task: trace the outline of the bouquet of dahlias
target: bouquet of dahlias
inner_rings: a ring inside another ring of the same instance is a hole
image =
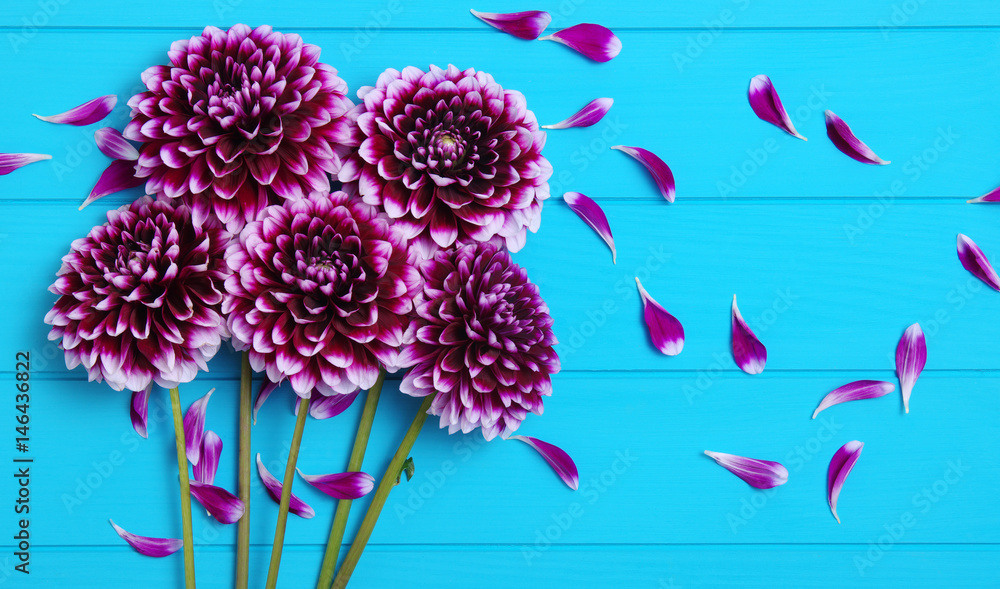
[[[260,480],[279,506],[267,586],[276,586],[288,513],[310,518],[315,512],[291,493],[306,417],[335,417],[367,390],[347,471],[302,478],[338,501],[318,587],[345,587],[428,414],[436,416],[449,433],[481,431],[486,440],[510,437],[529,413],[540,414],[559,367],[551,318],[537,288],[510,257],[539,226],[552,168],[541,153],[546,138],[521,93],[503,88],[487,73],[450,67],[388,69],[360,92],[355,106],[335,69],[319,61],[320,49],[295,36],[238,24],[225,32],[214,27],[170,47],[168,64],[153,66],[141,75],[146,90],[130,99],[131,119],[122,133],[106,127],[96,135],[100,149],[115,159],[85,203],[144,182],[147,195],[107,214],[107,222],[73,243],[51,290],[60,297],[45,318],[71,369],[83,364],[90,378],[131,393],[130,412],[136,430],[145,433],[146,409],[154,384],[170,390],[180,474],[183,538],[141,537],[112,524],[119,535],[143,555],[162,557],[184,549],[186,585],[194,587],[191,496],[222,524],[238,523],[237,587],[248,586],[251,418],[274,390],[287,381],[297,397],[297,418],[283,480],[274,478],[257,455]],[[205,425],[211,390],[182,413],[177,387],[204,372],[226,338],[243,357],[240,397],[239,478],[235,495],[214,483],[224,441]],[[360,471],[385,375],[403,370],[400,392],[425,399],[379,483],[361,528],[339,570],[336,566],[352,501],[376,489],[374,478]],[[538,439],[514,436],[530,444],[575,488],[577,471],[566,453]],[[93,122],[107,115],[115,101],[95,100],[64,116]],[[265,381],[255,403],[251,399],[252,373],[262,373]]]

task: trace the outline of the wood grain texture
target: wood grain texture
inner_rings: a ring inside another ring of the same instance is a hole
[[[0,179],[0,309],[0,381],[10,383],[16,351],[32,352],[32,576],[14,572],[13,540],[0,539],[0,586],[125,588],[153,579],[155,586],[180,586],[181,560],[141,558],[116,537],[107,518],[138,534],[180,537],[166,390],[153,394],[148,440],[139,439],[128,424],[128,396],[87,380],[82,370],[67,371],[41,320],[55,297],[46,291],[70,242],[140,191],[111,196],[81,212],[76,209],[108,162],[93,146],[94,129],[124,125],[141,70],[164,61],[169,44],[210,24],[269,23],[319,46],[354,90],[388,67],[450,63],[489,71],[505,86],[523,91],[541,123],[559,121],[596,96],[616,99],[608,118],[592,128],[550,132],[545,152],[556,170],[540,230],[517,256],[551,308],[563,364],[543,417],[530,416],[520,431],[566,448],[580,467],[581,490],[571,493],[528,446],[440,432],[431,418],[415,447],[416,477],[393,492],[354,580],[357,587],[507,585],[521,587],[977,587],[994,585],[998,575],[1000,452],[998,448],[1000,297],[962,269],[955,252],[956,233],[969,234],[991,258],[1000,259],[999,208],[963,204],[1000,184],[1000,116],[995,97],[1000,65],[1000,3],[882,0],[830,3],[742,0],[675,2],[565,0],[546,6],[503,1],[488,5],[382,0],[322,6],[300,0],[195,2],[18,0],[0,5],[0,55],[5,65],[3,152],[36,151],[55,156]],[[613,26],[625,45],[618,59],[597,65],[551,42],[526,43],[495,32],[467,14],[468,8],[496,11],[546,8],[554,14],[552,30],[582,21]],[[822,396],[857,378],[894,381],[893,350],[906,325],[919,321],[927,335],[928,361],[904,416],[898,394],[837,406],[808,419]],[[238,356],[224,350],[196,382],[179,388],[185,406],[215,386],[206,424],[225,440],[218,481],[235,489]],[[312,586],[335,504],[298,478],[294,491],[317,510],[314,520],[290,519],[280,587]],[[299,465],[309,474],[339,471],[353,437],[359,405],[332,421],[308,420]],[[199,586],[231,587],[235,531],[194,510]],[[364,469],[379,475],[419,403],[398,393],[398,374],[387,383]],[[294,421],[291,392],[283,387],[268,401],[253,432],[253,447],[273,473],[282,472]],[[649,346],[634,286],[634,276],[686,327],[683,354],[667,359]],[[773,491],[757,492],[701,454],[706,449],[782,461],[790,471],[789,483]],[[755,378],[738,371],[729,352],[729,304],[735,292],[744,316],[769,350],[768,368]],[[806,143],[755,118],[745,98],[748,80],[769,73]],[[837,447],[854,438],[867,444],[840,497],[841,526],[830,516],[825,497],[826,465]],[[262,586],[277,509],[254,476],[251,575]],[[862,166],[837,151],[824,136],[823,109],[841,116],[891,166]],[[51,114],[107,92],[119,94],[120,105],[105,122],[82,128],[46,125],[29,114]],[[666,204],[638,164],[609,146],[638,144],[662,155],[677,177],[677,203]],[[566,190],[582,191],[602,203],[615,235],[619,262],[559,197]],[[16,494],[14,478],[0,478],[0,502]],[[3,539],[15,524],[10,512],[0,520]],[[347,530],[350,535],[364,513],[362,499]]]

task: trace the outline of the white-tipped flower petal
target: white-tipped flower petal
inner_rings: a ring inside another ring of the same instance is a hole
[[[837,502],[846,478],[853,468],[859,457],[864,445],[861,441],[851,441],[840,448],[831,459],[828,470],[828,502],[832,513],[840,524],[840,520],[837,510]]]
[[[583,23],[562,30],[542,38],[539,40],[552,40],[563,44],[593,60],[600,62],[606,62],[617,56],[623,47],[619,38],[609,29],[600,25],[587,23]]]
[[[205,395],[194,402],[189,408],[185,415],[183,422],[186,447],[186,454],[188,459],[193,465],[197,466],[201,456],[202,446],[204,434],[205,417],[207,409],[207,404],[215,389],[213,388]]]
[[[144,438],[148,437],[147,427],[148,407],[148,401],[152,384],[145,389],[133,392],[130,401],[130,417],[133,427],[137,434]]]
[[[142,185],[146,179],[135,177],[136,162],[127,160],[115,160],[104,171],[88,197],[80,206],[79,211],[105,196]]]
[[[362,472],[349,472],[320,475],[307,475],[297,469],[299,475],[310,484],[327,495],[336,499],[353,500],[365,496],[374,489],[374,478],[369,474]]]
[[[543,11],[527,11],[511,13],[492,13],[469,10],[473,15],[496,29],[522,39],[535,41],[551,22],[551,15]]]
[[[612,98],[597,98],[590,102],[579,111],[570,117],[558,123],[551,125],[543,125],[542,128],[556,130],[577,127],[588,127],[597,123],[605,116],[612,106],[614,102]]]
[[[331,418],[340,414],[350,407],[358,397],[360,390],[348,394],[340,395],[341,394],[326,396],[314,394],[311,400],[309,408],[309,415],[315,419],[322,420]],[[295,402],[294,413],[297,417],[301,403],[301,397],[297,397]]]
[[[191,494],[208,512],[214,518],[221,523],[226,524],[236,523],[243,516],[245,509],[244,503],[237,497],[223,488],[191,480],[190,485]]]
[[[45,116],[34,114],[36,118],[47,122],[59,124],[68,124],[78,126],[88,125],[99,121],[107,117],[117,104],[117,97],[113,94],[96,98],[60,114]]]
[[[256,456],[256,460],[259,476],[269,495],[275,502],[280,504],[280,501],[283,487],[283,483],[273,476],[264,466],[259,453]],[[289,511],[305,519],[309,519],[315,516],[315,511],[309,505],[293,494],[290,494]]]
[[[198,482],[211,485],[214,481],[217,471],[223,446],[222,439],[213,431],[209,430],[205,432],[202,444],[201,458],[198,463],[193,468],[194,480]]]
[[[528,436],[516,435],[509,438],[519,440],[527,444],[537,451],[552,468],[563,482],[573,490],[577,490],[579,485],[579,476],[577,467],[570,456],[560,448],[550,443]]]
[[[256,424],[258,411],[271,394],[278,386],[277,384],[265,379],[262,383],[254,403],[252,415],[254,424]]]
[[[131,533],[123,529],[114,523],[113,520],[109,520],[116,533],[138,552],[144,555],[158,558],[167,556],[176,552],[183,547],[183,541],[179,539],[156,538],[140,536]]]
[[[760,374],[764,369],[767,358],[767,353],[766,349],[743,319],[737,305],[736,295],[734,295],[732,305],[731,328],[731,345],[734,358],[740,369],[749,374]]]
[[[675,181],[671,170],[667,164],[655,154],[643,148],[618,145],[610,148],[621,151],[629,155],[639,161],[649,172],[652,176],[662,196],[669,202],[674,202],[675,198]]]
[[[750,105],[759,118],[776,126],[793,136],[804,140],[808,139],[797,132],[780,99],[771,81],[768,76],[762,74],[752,77],[748,92],[748,97]]]
[[[121,132],[111,127],[105,127],[95,131],[95,141],[100,151],[105,155],[113,159],[120,160],[137,161],[139,157],[138,149],[123,137]]]
[[[710,451],[705,450],[705,454],[753,487],[760,489],[768,489],[785,484],[788,479],[788,471],[784,466],[777,462],[755,459],[729,454]]]
[[[845,154],[859,162],[875,165],[886,165],[892,162],[880,158],[864,143],[857,138],[847,124],[839,117],[828,109],[825,113],[828,136],[837,148]]]
[[[870,380],[859,380],[839,387],[826,395],[812,415],[813,420],[822,411],[834,405],[851,401],[877,398],[887,395],[895,390],[895,385],[889,382]]]
[[[647,325],[650,338],[654,346],[662,353],[669,356],[675,356],[682,351],[684,343],[684,331],[681,323],[652,298],[643,287],[640,281],[637,277],[636,281],[642,301],[645,321]]]
[[[993,203],[1000,202],[1000,187],[999,187],[984,195],[971,200],[968,200],[967,203]]]
[[[915,323],[906,329],[897,346],[896,353],[896,370],[900,384],[905,413],[909,412],[909,401],[913,386],[926,364],[927,353],[925,337],[919,324]]]
[[[970,238],[962,234],[958,234],[957,246],[958,256],[964,268],[994,289],[1000,291],[1000,278],[983,252]]]
[[[577,192],[566,192],[564,196],[564,200],[570,208],[574,212],[601,237],[611,250],[613,255],[613,263],[616,263],[616,251],[613,236],[606,215],[598,204],[587,196]]]
[[[35,162],[52,159],[52,155],[29,153],[0,153],[0,175],[6,175],[22,167]]]

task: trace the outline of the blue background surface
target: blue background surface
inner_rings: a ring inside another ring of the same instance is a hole
[[[543,417],[530,417],[520,430],[566,448],[580,468],[581,490],[571,493],[527,446],[445,433],[428,424],[413,452],[417,476],[393,492],[351,586],[512,587],[993,587],[1000,572],[1000,448],[997,444],[1000,378],[1000,296],[964,272],[955,255],[955,235],[962,231],[1000,261],[1000,208],[964,204],[1000,184],[1000,113],[995,96],[1000,75],[1000,3],[984,1],[860,0],[821,3],[779,0],[497,2],[479,5],[395,0],[322,5],[304,0],[199,2],[8,0],[0,8],[0,59],[4,65],[0,151],[51,153],[53,158],[0,179],[0,236],[2,333],[0,461],[14,458],[13,358],[20,349],[32,352],[32,554],[30,578],[13,571],[14,478],[0,481],[0,587],[180,587],[183,560],[142,558],[116,537],[107,519],[144,536],[180,537],[176,465],[165,391],[151,401],[149,441],[137,438],[128,422],[127,397],[66,368],[41,319],[55,298],[46,291],[70,242],[137,193],[118,194],[76,211],[108,161],[92,144],[95,128],[127,122],[127,102],[146,66],[165,62],[170,42],[197,34],[205,25],[268,24],[318,45],[353,89],[372,83],[383,68],[451,64],[490,71],[503,86],[523,91],[541,123],[558,122],[597,96],[616,99],[607,119],[590,128],[550,132],[545,152],[556,170],[540,230],[517,255],[553,310],[563,367]],[[526,42],[501,34],[468,15],[467,8],[497,11],[547,9],[554,15],[550,31],[584,21],[612,26],[625,45],[618,59],[598,65],[552,42]],[[927,334],[928,362],[904,416],[899,395],[841,406],[808,419],[822,396],[843,383],[864,378],[894,381],[893,350],[906,325],[919,321]],[[180,389],[185,406],[215,386],[207,423],[226,443],[218,480],[235,489],[237,360],[231,351],[214,359],[209,373]],[[294,491],[317,509],[313,520],[290,519],[280,587],[312,587],[335,504],[298,480]],[[342,471],[360,406],[334,420],[308,422],[299,464],[307,473]],[[231,587],[235,531],[194,510],[199,587]],[[253,447],[273,472],[282,471],[293,426],[292,394],[275,394],[253,429]],[[418,403],[387,384],[364,469],[380,474]],[[666,358],[647,345],[634,276],[685,325],[688,340],[681,356]],[[784,462],[790,482],[774,491],[755,491],[700,454],[705,448]],[[729,352],[729,304],[735,292],[744,316],[770,351],[767,370],[754,378],[738,371]],[[757,119],[746,102],[747,81],[759,72],[771,76],[805,143]],[[867,445],[840,498],[841,526],[829,514],[825,496],[826,466],[835,449],[855,438]],[[603,204],[615,234],[619,263],[558,197],[567,190],[583,191]],[[863,166],[838,152],[825,137],[822,110],[830,108],[891,166]],[[262,587],[277,509],[254,478],[252,576]],[[110,119],[90,127],[53,126],[34,119],[111,92],[121,99]],[[667,205],[636,161],[607,148],[618,143],[652,149],[673,167],[678,201]],[[353,530],[366,502],[354,506]]]

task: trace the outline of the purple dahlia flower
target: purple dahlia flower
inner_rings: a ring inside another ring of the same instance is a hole
[[[105,381],[114,389],[144,390],[152,381],[168,389],[192,380],[199,369],[207,371],[207,362],[216,354],[223,338],[229,335],[221,311],[224,282],[229,273],[223,256],[230,237],[217,222],[194,223],[189,208],[146,196],[107,214],[108,222],[93,228],[86,237],[73,241],[70,253],[63,257],[57,280],[48,290],[60,296],[44,320],[52,326],[48,339],[60,341],[70,370],[83,363],[91,380]]]
[[[339,159],[356,143],[351,114],[353,103],[346,96],[347,86],[332,67],[319,62],[320,48],[304,43],[298,35],[274,32],[268,25],[253,29],[239,24],[226,31],[207,26],[202,35],[175,42],[169,52],[170,65],[152,66],[141,77],[148,90],[131,98],[132,118],[123,135],[142,143],[136,176],[147,178],[147,192],[185,199],[192,207],[197,219],[213,213],[235,233],[267,205],[288,198],[301,198],[314,190],[330,190],[329,174],[340,167]]]
[[[424,280],[423,291],[415,298],[416,316],[412,325],[417,339],[403,351],[405,363],[414,364],[401,383],[401,391],[412,396],[424,396],[437,393],[428,413],[440,416],[440,426],[467,433],[479,425],[487,441],[499,434],[504,438],[517,429],[528,412],[542,414],[544,397],[551,394],[551,376],[560,370],[560,361],[552,346],[556,343],[548,308],[522,268],[513,263],[507,251],[492,244],[465,244],[453,250],[443,250],[420,265]]]
[[[375,88],[365,88],[358,92],[364,103],[357,118],[363,140],[359,152],[351,154],[338,174],[341,182],[356,182],[364,201],[381,207],[428,258],[436,247],[446,248],[460,241],[503,241],[512,252],[523,247],[527,230],[537,231],[543,202],[549,195],[548,181],[553,169],[541,153],[546,138],[520,92],[504,89],[488,74],[470,69],[462,71],[451,65],[446,71],[431,65],[429,73],[410,66],[400,72],[390,69],[380,75]]]
[[[316,193],[306,198],[266,207],[257,220],[247,224],[225,254],[234,273],[226,282],[227,295],[223,306],[237,350],[248,350],[251,366],[276,383],[287,378],[298,395],[308,398],[314,389],[324,395],[349,394],[360,388],[370,388],[378,377],[380,362],[392,371],[400,367],[399,348],[411,339],[407,332],[413,300],[421,282],[418,271],[407,263],[406,243],[382,212],[343,192]]]

